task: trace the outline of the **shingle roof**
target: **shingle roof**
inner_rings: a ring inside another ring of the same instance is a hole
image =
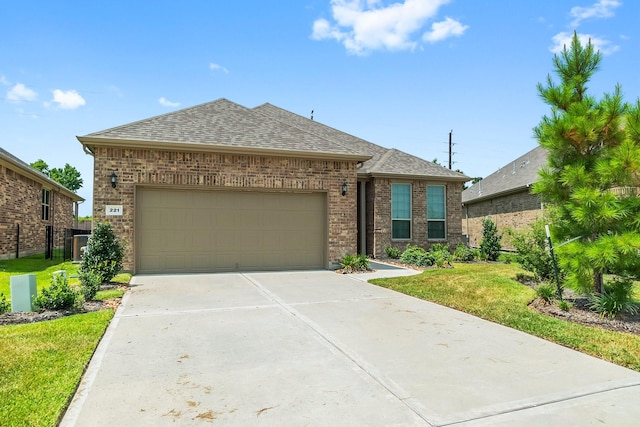
[[[539,146],[501,168],[487,177],[463,191],[462,198],[462,203],[471,203],[486,199],[500,195],[525,189],[531,186],[538,178],[538,171],[546,165],[547,157],[547,151],[543,148]]]

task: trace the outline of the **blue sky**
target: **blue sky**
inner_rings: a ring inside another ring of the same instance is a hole
[[[0,146],[28,163],[42,157],[51,167],[63,167],[66,162],[79,169],[86,184],[77,192],[87,200],[79,214],[91,215],[92,157],[86,155],[75,137],[224,97],[250,108],[268,102],[307,117],[313,109],[315,120],[386,147],[394,147],[429,160],[436,158],[446,165],[449,133],[453,129],[454,165],[470,176],[486,176],[536,146],[531,130],[550,109],[539,100],[535,86],[552,72],[552,56],[576,30],[581,37],[590,38],[605,56],[589,88],[599,98],[619,83],[628,102],[635,102],[640,95],[637,67],[640,49],[640,2],[629,0],[369,0],[161,1],[0,1]]]

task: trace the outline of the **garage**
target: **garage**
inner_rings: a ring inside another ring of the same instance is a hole
[[[322,269],[326,267],[326,192],[304,193],[177,189],[137,187],[135,203],[135,254],[137,274],[173,273],[195,273],[236,271]]]

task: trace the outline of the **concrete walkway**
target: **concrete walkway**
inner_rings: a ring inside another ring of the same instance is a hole
[[[408,270],[383,270],[361,275],[340,275],[329,271],[166,276],[136,276],[96,352],[61,426],[93,426],[260,425],[271,426],[386,425],[459,426],[636,426],[640,419],[640,374],[505,327],[366,283],[372,275],[414,274]]]

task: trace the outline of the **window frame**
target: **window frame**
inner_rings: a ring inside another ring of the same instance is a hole
[[[390,197],[391,231],[391,241],[408,241],[412,240],[413,224],[412,225],[413,195],[413,188],[412,183],[404,182],[392,182],[391,185]],[[395,185],[402,186],[409,186],[409,208],[408,210],[409,214],[409,218],[394,218],[393,207],[393,189]],[[408,222],[409,226],[409,237],[394,237],[394,226],[393,228],[394,221],[399,221]]]
[[[50,219],[50,207],[51,195],[51,191],[45,188],[42,188],[41,205],[41,219],[44,221],[49,221]]]
[[[426,205],[427,235],[427,240],[442,241],[447,240],[447,189],[446,185],[438,184],[427,185],[426,192]],[[433,187],[438,187],[442,188],[443,218],[429,218],[429,189]],[[431,237],[429,234],[429,225],[436,222],[443,223],[444,227],[444,237]]]

